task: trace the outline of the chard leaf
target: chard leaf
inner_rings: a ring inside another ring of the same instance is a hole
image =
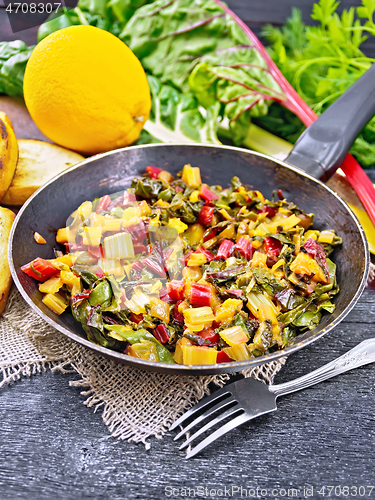
[[[264,289],[271,295],[274,296],[276,293],[281,292],[287,287],[284,285],[275,277],[272,272],[266,269],[259,267],[253,267],[252,270],[253,275],[258,285],[260,285]]]
[[[10,95],[23,95],[23,78],[26,65],[34,46],[28,47],[22,40],[18,40],[10,42],[0,42],[0,93],[4,93]]]
[[[321,313],[316,311],[315,312],[311,311],[306,311],[306,312],[302,314],[296,319],[291,323],[295,326],[296,326],[300,328],[306,328],[311,329],[318,325],[321,319]]]
[[[204,143],[209,142],[220,143],[216,135],[218,113],[220,108],[217,104],[209,107],[206,113],[206,117],[200,112],[198,102],[192,93],[182,93],[169,85],[162,85],[159,79],[152,76],[148,76],[148,81],[152,99],[152,106],[150,116],[144,128],[153,137],[162,142],[173,142],[192,143],[197,142]]]
[[[172,87],[188,95],[192,92],[207,112],[207,118],[212,112],[212,106],[215,107],[214,116],[220,111],[223,123],[229,123],[230,136],[238,145],[246,138],[252,116],[263,116],[267,114],[269,105],[274,101],[282,102],[288,106],[288,99],[274,78],[265,60],[246,33],[232,16],[228,14],[220,3],[214,0],[177,0],[172,2],[165,0],[157,0],[138,9],[126,25],[120,36],[137,55],[147,72],[160,79],[161,83],[169,86],[169,95]],[[159,139],[152,130],[152,125],[146,130]],[[188,136],[195,141],[190,126]],[[174,102],[172,97],[170,106]]]

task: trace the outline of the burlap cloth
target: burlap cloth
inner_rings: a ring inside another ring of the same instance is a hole
[[[96,410],[102,407],[102,417],[112,436],[122,440],[142,442],[149,448],[148,438],[153,436],[159,439],[166,433],[170,425],[184,412],[209,392],[209,384],[224,385],[231,375],[188,377],[167,375],[139,370],[116,363],[81,346],[67,338],[43,321],[25,302],[15,288],[13,288],[6,311],[0,321],[0,367],[2,375],[0,387],[15,381],[24,376],[29,376],[48,369],[54,371],[59,370],[65,373],[75,371],[79,376],[78,380],[71,381],[69,385],[85,388],[83,393],[87,398],[83,404]],[[286,358],[243,372],[246,377],[250,376],[269,383],[285,363]]]

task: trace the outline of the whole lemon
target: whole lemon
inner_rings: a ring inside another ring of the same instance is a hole
[[[92,26],[81,25],[66,28],[53,33],[41,41],[33,51],[26,67],[24,79],[24,94],[26,105],[31,116],[41,131],[54,142],[67,148],[89,155],[126,146],[134,142],[138,137],[149,115],[151,104],[150,92],[145,73],[139,61],[130,49],[119,39],[108,32]]]

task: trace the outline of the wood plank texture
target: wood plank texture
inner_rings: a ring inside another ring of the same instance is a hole
[[[4,458],[0,463],[0,499],[5,500],[19,498],[46,499],[163,499],[166,486],[193,488],[202,486],[215,489],[236,486],[247,488],[297,488],[301,490],[297,498],[305,498],[302,494],[303,486],[344,485],[373,485],[373,461],[375,457],[375,430],[374,421],[375,371],[373,365],[368,365],[298,393],[280,398],[277,412],[260,418],[227,435],[196,458],[187,461],[172,440],[174,434],[168,435],[163,441],[152,440],[151,449],[146,452],[143,446],[107,439],[108,434],[100,418],[100,410],[96,413],[82,405],[83,398],[77,389],[68,387],[69,375],[47,373],[23,380],[1,391],[0,422],[0,456]],[[375,314],[374,291],[368,289],[348,319],[326,337],[290,357],[286,366],[277,378],[277,382],[284,382],[316,368],[342,354],[359,342],[373,335],[373,318]]]

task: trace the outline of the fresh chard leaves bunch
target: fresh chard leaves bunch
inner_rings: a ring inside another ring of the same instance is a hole
[[[231,132],[231,139],[237,144],[241,144],[246,138],[252,116],[263,116],[267,114],[269,106],[274,100],[288,107],[290,103],[271,73],[264,59],[247,35],[231,16],[227,14],[221,3],[213,0],[201,1],[180,0],[173,2],[158,0],[139,8],[129,21],[119,36],[130,47],[140,60],[145,70],[160,79],[161,83],[172,86],[184,94],[192,92],[209,117],[215,117],[219,115],[220,119]]]
[[[284,75],[299,94],[312,108],[319,115],[357,80],[372,64],[375,60],[365,56],[361,49],[362,43],[370,36],[375,36],[375,27],[374,20],[375,0],[362,0],[362,6],[343,10],[340,17],[336,11],[339,3],[334,0],[321,0],[313,6],[312,19],[317,22],[318,26],[307,26],[303,23],[300,10],[293,8],[291,16],[281,29],[269,25],[264,28],[263,35],[269,44],[268,51]],[[298,138],[303,128],[301,122],[279,106],[274,105],[265,119],[260,119],[256,122],[263,127],[292,142]],[[364,128],[352,147],[351,152],[363,167],[375,166],[375,119],[373,118]]]
[[[28,47],[23,41],[17,40],[18,41],[6,42],[0,42],[0,93],[4,93],[10,95],[22,95],[23,89],[23,79],[25,67],[27,62],[34,47]]]

